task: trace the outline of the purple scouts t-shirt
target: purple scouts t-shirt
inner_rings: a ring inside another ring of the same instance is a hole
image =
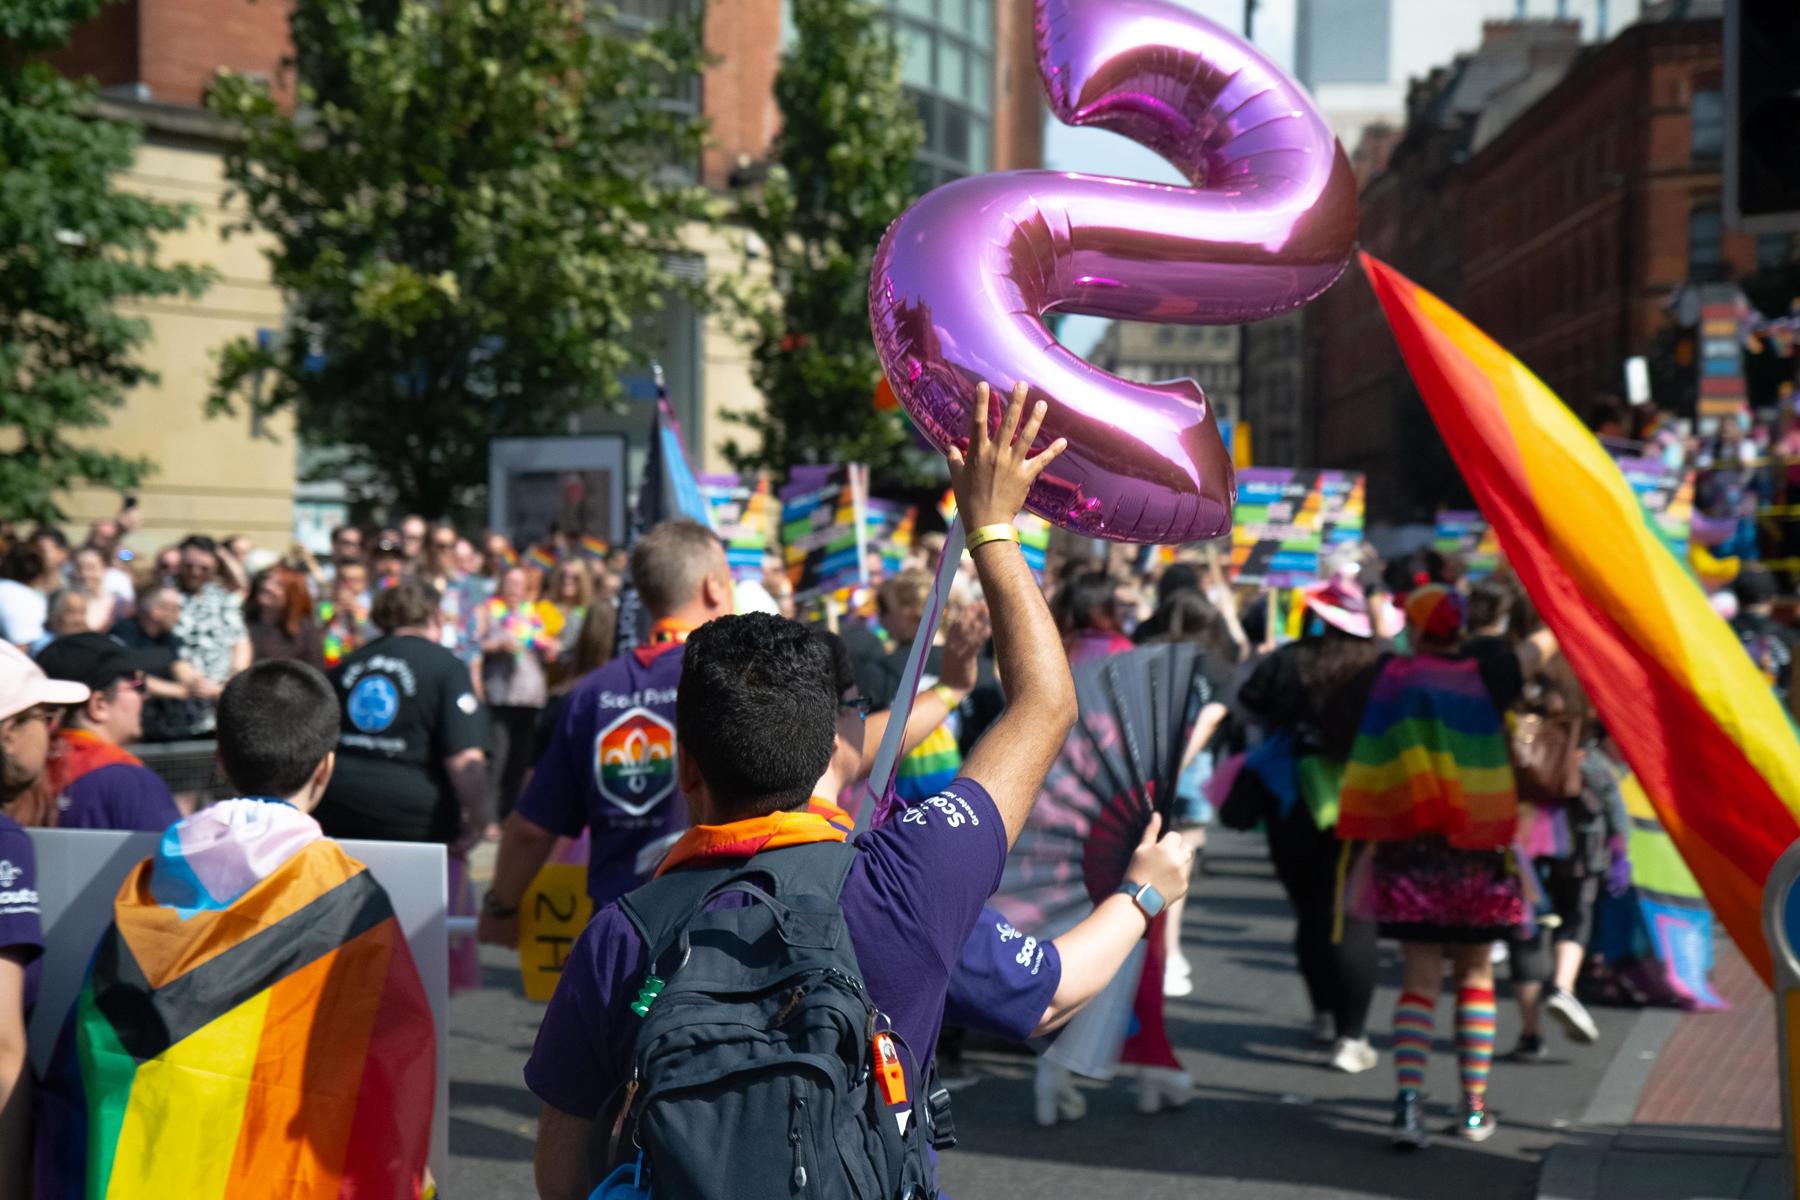
[[[999,882],[1007,851],[1004,827],[991,798],[976,781],[960,777],[939,793],[857,840],[859,851],[840,896],[845,920],[869,994],[922,1066],[933,1056],[942,1020],[948,979],[984,902]],[[616,903],[599,911],[575,943],[547,1009],[524,1076],[529,1087],[543,1102],[577,1117],[594,1118],[609,1110],[629,1075],[639,1020],[629,1009],[645,973],[646,948]],[[908,1094],[919,1096],[916,1078]]]
[[[648,880],[674,840],[688,828],[686,806],[676,782],[674,715],[684,649],[680,643],[663,643],[630,651],[593,672],[575,689],[528,786],[516,805],[518,812],[541,827],[571,838],[591,829],[588,890],[598,910]]]
[[[66,785],[58,799],[58,826],[65,828],[161,832],[181,817],[168,787],[155,772],[146,767],[128,763],[115,763],[90,771]]]
[[[24,1008],[29,1014],[35,1001],[41,967],[40,960],[43,944],[33,850],[26,832],[11,819],[0,813],[0,950],[11,950],[25,959]]]
[[[949,984],[944,1023],[1019,1042],[1026,1041],[1037,1027],[1060,982],[1062,968],[1058,951],[1051,941],[1039,939],[1015,928],[995,909],[984,907],[977,923],[965,941]]]

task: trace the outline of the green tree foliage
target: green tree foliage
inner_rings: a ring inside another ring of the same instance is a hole
[[[861,461],[890,477],[898,473],[909,438],[899,412],[876,413],[871,401],[880,371],[868,324],[867,291],[872,257],[882,235],[914,196],[914,162],[923,134],[912,103],[901,88],[894,37],[878,6],[870,0],[792,0],[794,43],[777,76],[774,90],[783,121],[767,180],[740,213],[767,255],[768,287],[751,293],[744,308],[751,330],[754,379],[767,402],[766,410],[734,414],[761,438],[758,447],[726,446],[737,466],[783,471],[795,463]]]
[[[295,0],[291,19],[298,104],[292,116],[257,82],[227,75],[213,88],[208,105],[243,130],[226,168],[256,224],[273,235],[274,280],[293,298],[288,335],[271,347],[240,340],[225,351],[212,403],[224,411],[240,400],[265,411],[291,405],[308,442],[335,449],[326,470],[369,479],[371,496],[437,514],[464,508],[485,479],[489,438],[564,433],[570,414],[619,399],[620,372],[648,358],[663,298],[683,286],[667,270],[691,222],[712,220],[713,204],[680,167],[697,162],[704,123],[668,100],[693,82],[702,62],[698,14],[647,32],[624,28],[576,0]]]
[[[7,0],[0,4],[0,514],[12,519],[61,520],[56,493],[83,484],[125,489],[135,486],[152,466],[84,444],[79,432],[103,426],[129,388],[155,379],[134,357],[148,335],[148,323],[119,313],[120,300],[201,293],[208,275],[195,267],[159,263],[157,239],[184,226],[191,211],[116,189],[115,177],[131,166],[139,139],[135,127],[94,117],[92,85],[66,80],[35,57],[65,44],[73,28],[95,15],[103,0]]]

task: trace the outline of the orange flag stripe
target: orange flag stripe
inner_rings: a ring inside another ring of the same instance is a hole
[[[1767,981],[1772,969],[1761,931],[1760,892],[1775,859],[1800,835],[1800,742],[1769,688],[1701,592],[1650,531],[1636,498],[1601,446],[1542,382],[1456,311],[1366,253],[1362,261],[1425,402],[1515,569],[1553,631],[1720,919]]]

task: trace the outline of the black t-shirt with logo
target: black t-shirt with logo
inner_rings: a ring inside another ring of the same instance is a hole
[[[385,636],[355,651],[330,674],[341,704],[341,731],[335,772],[316,815],[326,833],[332,837],[449,843],[461,829],[461,811],[444,767],[444,760],[464,750],[485,746],[488,716],[473,691],[468,667],[448,650],[419,636]]]

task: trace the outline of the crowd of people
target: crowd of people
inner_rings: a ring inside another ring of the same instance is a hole
[[[873,612],[821,626],[799,622],[771,588],[745,588],[710,528],[684,519],[654,525],[625,552],[594,553],[573,537],[550,570],[522,563],[498,534],[474,542],[417,516],[380,531],[338,528],[327,563],[195,535],[140,565],[120,551],[136,510],[96,525],[78,550],[48,527],[13,542],[0,588],[0,750],[5,754],[0,891],[0,1162],[26,1161],[22,1035],[39,945],[25,827],[197,831],[235,820],[260,830],[257,803],[289,806],[267,835],[435,842],[450,849],[452,910],[476,914],[465,855],[483,837],[500,843],[476,923],[482,942],[516,946],[527,889],[551,858],[584,862],[595,917],[570,952],[524,1075],[543,1105],[535,1158],[540,1195],[583,1198],[615,1167],[606,1196],[636,1196],[645,1171],[659,1173],[665,1194],[724,1194],[722,1171],[768,1170],[793,1183],[841,1170],[885,1195],[931,1177],[928,1149],[948,1147],[947,1093],[939,1081],[959,1027],[1017,1041],[1053,1034],[1114,981],[1139,942],[1152,941],[1124,1054],[1144,1113],[1184,1105],[1194,1088],[1162,1033],[1162,999],[1191,994],[1204,967],[1183,953],[1181,912],[1208,824],[1260,831],[1295,916],[1294,949],[1324,1067],[1359,1074],[1380,1064],[1372,1008],[1382,940],[1399,944],[1402,992],[1391,1019],[1395,1146],[1427,1144],[1422,1091],[1442,992],[1449,991],[1462,1105],[1453,1135],[1482,1142],[1496,1129],[1486,1094],[1495,1052],[1496,962],[1506,961],[1522,1029],[1506,1060],[1541,1061],[1547,1017],[1578,1043],[1599,1038],[1577,991],[1600,894],[1631,886],[1621,756],[1521,587],[1505,572],[1474,580],[1456,557],[1427,550],[1382,563],[1361,547],[1331,555],[1321,581],[1290,595],[1237,585],[1213,555],[1122,571],[1123,558],[1065,558],[1034,577],[1012,524],[1029,483],[1059,449],[1026,457],[1037,419],[1013,403],[997,440],[980,418],[951,472],[970,543],[901,735],[900,818],[871,829],[867,780],[932,590],[935,544],[875,587]],[[1149,823],[1119,890],[1067,931],[1017,929],[987,903],[1077,713],[1071,670],[1152,643],[1193,643],[1200,660],[1169,830]],[[238,798],[195,811],[131,751],[147,741],[212,737]],[[1741,636],[1793,644],[1767,572],[1745,563],[1735,582]],[[1080,1120],[1081,1095],[1048,1059],[1039,1066],[1035,1119]],[[647,636],[614,655],[619,598],[626,577],[648,619]],[[725,1164],[706,1147],[751,1132],[768,1150]],[[848,1074],[790,1069],[787,1054],[846,1060]],[[452,953],[453,982],[473,983],[472,944]],[[734,1042],[723,1027],[788,1028]]]

